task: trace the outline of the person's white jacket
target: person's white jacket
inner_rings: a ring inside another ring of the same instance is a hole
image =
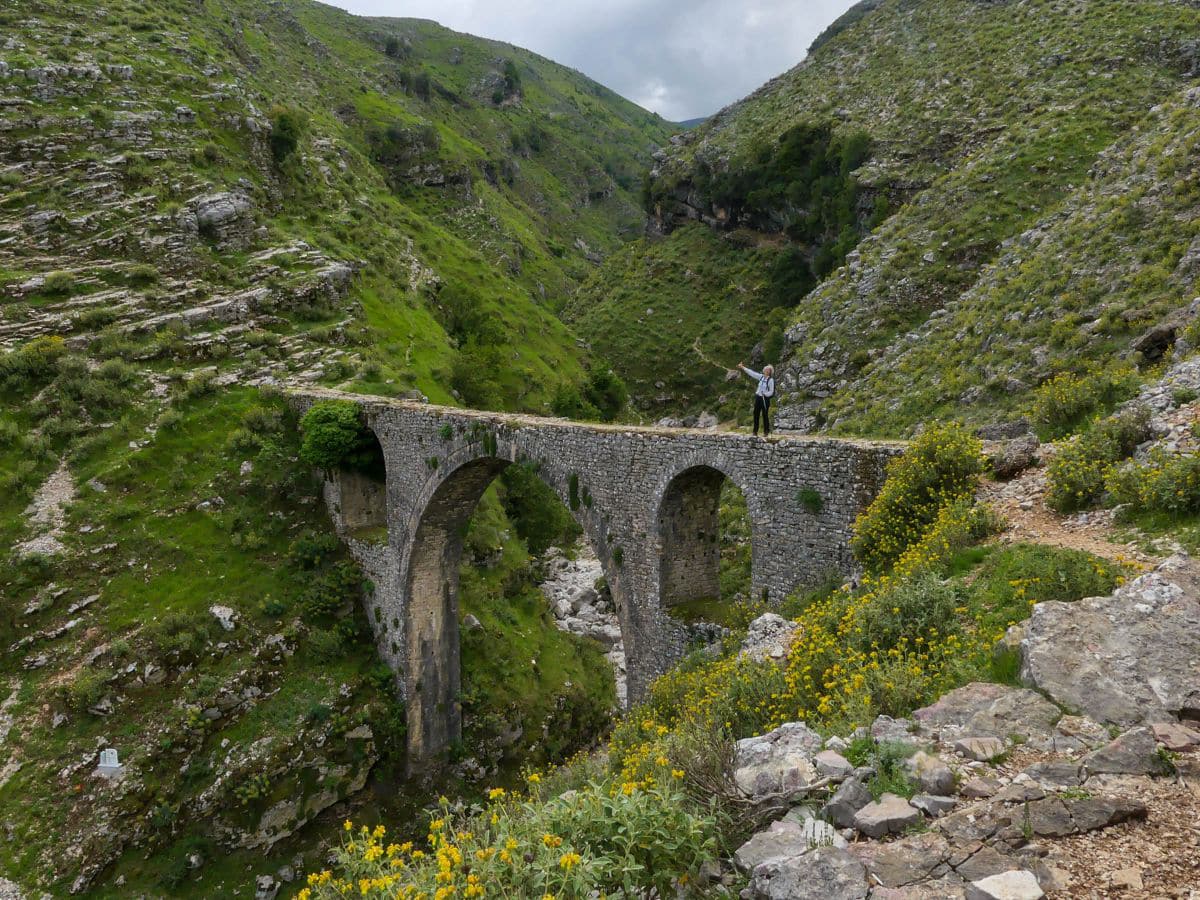
[[[749,377],[758,381],[758,385],[756,391],[756,395],[768,398],[773,397],[775,390],[775,379],[760,372],[755,371],[744,366],[742,370]]]

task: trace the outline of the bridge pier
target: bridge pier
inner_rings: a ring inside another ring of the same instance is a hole
[[[745,493],[752,524],[752,581],[754,596],[776,603],[797,588],[852,568],[849,539],[854,518],[878,491],[887,461],[901,451],[900,444],[786,436],[766,443],[742,434],[583,424],[528,416],[479,412],[312,389],[292,395],[301,410],[321,400],[349,400],[359,406],[382,451],[387,475],[384,484],[346,473],[332,473],[324,492],[336,526],[375,586],[367,608],[380,655],[392,669],[407,706],[410,762],[417,767],[437,760],[461,735],[458,570],[466,525],[485,489],[510,463],[530,460],[571,511],[598,556],[616,606],[625,642],[630,703],[642,699],[652,680],[678,660],[686,648],[686,631],[666,613],[670,605],[718,594],[719,555],[717,509],[721,484],[728,477]],[[823,501],[816,512],[801,500],[801,492],[817,492]]]

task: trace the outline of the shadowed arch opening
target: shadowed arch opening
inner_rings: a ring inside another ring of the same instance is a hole
[[[612,671],[603,648],[557,629],[549,605],[535,581],[531,562],[553,536],[558,547],[577,538],[582,529],[562,501],[564,485],[557,485],[534,465],[491,457],[476,459],[446,473],[423,509],[414,534],[405,583],[407,598],[407,683],[410,755],[416,765],[431,761],[465,736],[473,753],[529,754],[535,765],[556,761],[590,740],[607,725],[615,697]],[[499,761],[480,758],[486,766]]]
[[[373,430],[363,424],[354,453],[348,456],[346,462],[334,470],[333,475],[337,485],[340,517],[349,537],[372,543],[386,543],[388,534],[387,521],[386,462],[381,444]]]
[[[660,603],[674,617],[692,621],[723,621],[725,611],[734,601],[747,599],[750,593],[752,553],[750,521],[745,496],[739,487],[721,471],[708,465],[696,465],[677,474],[666,487],[658,512],[658,532],[661,538],[660,579]]]

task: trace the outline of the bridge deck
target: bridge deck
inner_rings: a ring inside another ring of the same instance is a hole
[[[518,427],[531,427],[557,429],[578,429],[601,433],[616,433],[634,435],[707,437],[721,441],[764,442],[762,438],[739,431],[609,423],[582,422],[564,418],[518,413],[497,412],[446,406],[419,401],[356,393],[324,388],[289,388],[287,394],[313,401],[344,400],[353,402],[365,409],[387,408],[409,410],[436,417],[450,417]],[[907,441],[789,432],[774,432],[765,442],[770,444],[804,445],[809,444],[842,444],[856,447],[902,449],[907,446]]]

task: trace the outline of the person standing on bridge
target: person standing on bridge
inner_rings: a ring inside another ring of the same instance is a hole
[[[754,422],[754,436],[758,435],[760,416],[761,414],[764,438],[769,436],[770,430],[769,412],[771,401],[775,393],[775,380],[773,376],[773,366],[767,364],[761,373],[748,368],[744,363],[739,363],[738,368],[748,376],[758,382],[755,394],[753,418]]]

